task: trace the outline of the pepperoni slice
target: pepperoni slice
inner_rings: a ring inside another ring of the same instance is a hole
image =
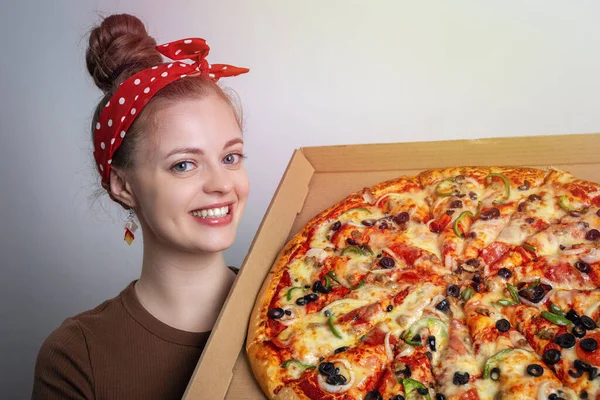
[[[586,363],[596,366],[600,366],[600,347],[591,352],[584,351],[581,347],[581,340],[578,340],[576,347],[576,353],[578,358]],[[592,338],[596,340],[596,341],[600,343],[600,333],[596,332],[592,332],[587,334],[586,334],[585,338]]]

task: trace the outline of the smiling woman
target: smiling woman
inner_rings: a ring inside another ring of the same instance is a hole
[[[240,116],[230,99],[216,83],[219,78],[246,73],[247,69],[221,64],[209,65],[205,58],[210,50],[203,39],[189,38],[158,46],[138,18],[122,14],[108,17],[91,32],[86,57],[88,70],[105,96],[97,106],[92,125],[95,158],[102,186],[113,200],[137,216],[142,229],[144,247],[141,276],[130,284],[117,296],[90,310],[68,318],[47,337],[38,354],[34,378],[33,399],[90,399],[152,399],[181,398],[235,277],[225,264],[222,252],[232,245],[249,193],[249,184],[243,161],[243,139]],[[130,244],[134,229],[131,220],[124,237]],[[163,55],[173,60],[163,63]]]

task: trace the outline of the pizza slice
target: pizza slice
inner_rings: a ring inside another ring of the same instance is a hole
[[[516,211],[524,214],[524,199],[532,195],[543,184],[546,173],[537,169],[514,168],[499,168],[491,168],[487,180],[487,186],[481,197],[482,206],[477,218],[470,228],[467,238],[465,249],[462,257],[466,260],[478,258],[485,248],[483,260],[487,266],[492,260],[491,249],[496,249],[494,256],[499,256],[498,245],[487,248],[495,241],[505,244],[520,244],[519,237],[525,229],[519,225],[519,216],[515,216]],[[512,235],[508,232],[513,231],[515,226],[519,227]],[[532,218],[528,216],[523,219]],[[523,238],[530,235],[526,234]],[[512,223],[511,227],[507,228]]]
[[[481,207],[481,198],[485,190],[485,183],[490,173],[489,168],[472,168],[464,167],[425,171],[419,175],[431,205],[432,219],[429,223],[429,229],[433,232],[438,234],[438,242],[441,249],[441,256],[444,266],[451,271],[457,268],[459,255],[464,251],[464,240],[469,229]]]

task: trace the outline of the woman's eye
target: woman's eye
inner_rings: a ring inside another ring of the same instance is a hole
[[[191,162],[187,161],[183,161],[174,165],[172,168],[173,169],[177,172],[185,172],[190,170],[193,166],[193,165]]]
[[[223,160],[224,163],[229,165],[233,165],[237,164],[241,161],[242,155],[238,153],[231,153],[227,155],[226,155]]]

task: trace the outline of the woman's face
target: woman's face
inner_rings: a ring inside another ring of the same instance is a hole
[[[138,215],[145,229],[144,237],[188,252],[219,252],[231,246],[249,194],[249,182],[243,162],[243,147],[242,134],[231,106],[214,93],[201,99],[180,101],[161,109],[155,116],[151,132],[142,133],[149,139],[140,141],[135,158],[135,167],[127,174],[135,200]]]

